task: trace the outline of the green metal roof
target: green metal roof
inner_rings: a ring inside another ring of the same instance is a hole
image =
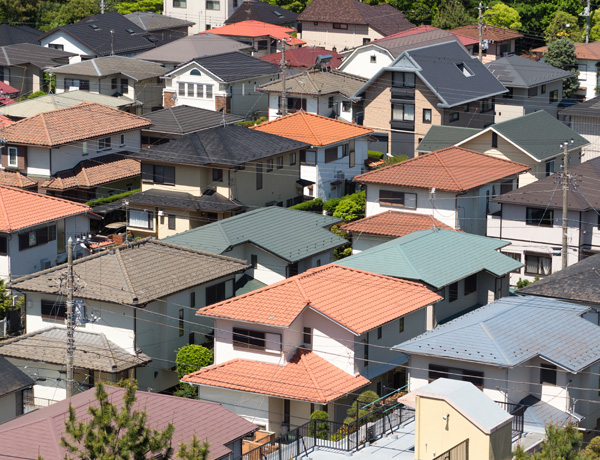
[[[480,129],[448,126],[432,125],[416,149],[416,152],[427,153],[444,148],[450,147],[482,131]]]
[[[429,229],[415,232],[369,249],[336,262],[340,265],[398,278],[424,282],[438,289],[470,275],[485,270],[497,276],[502,276],[522,266],[520,263],[496,250],[511,243],[505,241],[451,230],[437,229]]]
[[[251,243],[291,263],[295,262],[327,250],[335,248],[347,243],[347,241],[331,232],[328,227],[342,221],[341,219],[314,213],[283,208],[274,206],[261,208],[187,231],[164,239],[167,242],[200,250],[220,254],[224,253],[227,249],[244,243]]]
[[[241,278],[236,281],[235,286],[235,295],[238,296],[248,293],[266,286],[268,285],[264,283],[251,277],[245,274]]]

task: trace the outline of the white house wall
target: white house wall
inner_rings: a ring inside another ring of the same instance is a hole
[[[254,393],[236,391],[215,387],[199,386],[199,400],[215,402],[219,403],[225,408],[257,425],[265,427],[268,431],[270,429],[269,416],[269,397],[265,395],[253,394]]]
[[[74,39],[64,32],[60,30],[40,40],[40,46],[49,47],[49,44],[62,45],[65,52],[75,53],[77,55],[70,58],[69,62],[72,63],[81,62],[81,56],[96,56],[95,52],[76,41]]]
[[[306,42],[308,46],[317,46],[329,49],[336,48],[337,52],[363,45],[365,39],[372,41],[382,37],[382,35],[366,25],[352,24],[348,24],[348,30],[334,29],[332,22],[324,22],[302,21],[302,31],[300,38]]]
[[[393,60],[389,53],[375,46],[369,46],[364,48],[356,50],[352,55],[345,58],[339,68],[341,71],[366,78],[371,78],[382,68],[391,64]]]
[[[251,268],[245,273],[253,278],[265,284],[269,285],[282,280],[286,278],[286,274],[287,262],[280,258],[256,246],[249,243],[245,243],[234,247],[231,251],[223,253],[223,255],[244,260],[251,264],[251,255],[257,256],[257,268]]]
[[[352,232],[352,254],[357,254],[361,252],[384,243],[390,241],[395,238],[376,235],[365,234],[357,232]]]
[[[238,6],[242,4],[242,0],[219,0],[219,10],[207,10],[205,2],[193,0],[187,0],[185,7],[173,7],[173,0],[165,0],[163,7],[163,14],[175,18],[194,22],[194,25],[189,27],[189,34],[196,33],[212,28],[224,26],[226,19],[237,10]]]

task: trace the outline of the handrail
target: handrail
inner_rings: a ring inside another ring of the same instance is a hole
[[[372,402],[367,404],[360,409],[363,410],[371,405],[372,405],[393,395],[403,390],[408,387],[408,384],[402,387],[395,390],[388,394],[383,396],[376,400]]]

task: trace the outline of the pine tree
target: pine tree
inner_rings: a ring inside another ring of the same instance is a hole
[[[544,61],[552,66],[575,73],[575,75],[564,80],[563,83],[563,95],[566,99],[572,97],[577,90],[579,86],[577,64],[577,60],[575,54],[575,45],[569,38],[561,38],[560,39],[553,41],[548,44],[548,50],[544,56]]]

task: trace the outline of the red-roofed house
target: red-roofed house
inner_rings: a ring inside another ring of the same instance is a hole
[[[317,57],[329,55],[332,57],[328,64],[331,69],[337,69],[341,63],[343,58],[343,55],[334,51],[319,47],[305,47],[290,49],[286,49],[285,56],[287,66],[292,68],[297,67],[307,68],[315,66]],[[277,65],[280,65],[282,56],[282,52],[277,52],[259,58]]]
[[[68,237],[88,236],[90,229],[90,207],[85,205],[28,191],[18,188],[0,185],[0,277],[14,279],[61,263],[66,260],[66,244]],[[76,256],[88,254],[78,245],[75,249]]]
[[[405,384],[404,356],[398,356],[389,349],[394,344],[415,336],[432,324],[433,304],[442,298],[420,284],[331,264],[316,268],[266,287],[198,310],[197,315],[214,319],[215,328],[215,364],[183,377],[183,381],[199,387],[199,398],[221,403],[234,412],[278,433],[288,427],[305,423],[313,411],[319,408],[328,412],[330,419],[340,421],[345,417],[347,408],[368,385],[381,395]]]
[[[367,195],[366,218],[387,210],[399,210],[431,215],[450,227],[485,236],[487,214],[498,210],[499,206],[489,201],[494,197],[517,188],[518,175],[530,169],[528,165],[494,157],[460,147],[449,147],[363,174],[354,178],[355,181],[367,186]]]
[[[484,63],[490,62],[496,59],[514,54],[516,50],[516,40],[524,35],[517,31],[493,25],[484,25],[481,30],[481,34],[484,45],[482,49],[482,57]],[[480,32],[478,25],[467,25],[449,31],[458,36],[465,36],[478,41]],[[469,48],[473,55],[478,55],[479,51],[478,42],[476,46]]]

